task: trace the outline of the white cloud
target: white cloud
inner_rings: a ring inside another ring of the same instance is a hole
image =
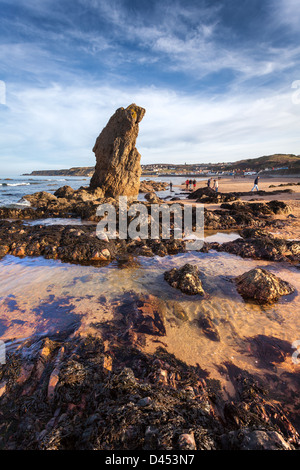
[[[300,5],[299,0],[273,0],[272,8],[274,21],[280,24],[285,24],[286,26],[293,27],[299,34],[300,14]]]
[[[293,29],[295,19],[299,20],[299,0],[274,0],[273,23],[266,23],[265,42],[254,41],[242,46],[236,41],[222,41],[231,32],[225,30],[221,20],[219,8],[207,8],[176,1],[150,2],[148,6],[149,16],[136,9],[126,10],[122,1],[80,0],[81,8],[94,9],[95,19],[104,20],[107,30],[82,28],[77,1],[70,14],[66,14],[66,4],[57,2],[57,10],[49,0],[15,0],[51,22],[56,26],[45,33],[39,22],[27,24],[22,17],[16,18],[11,30],[21,31],[22,26],[29,37],[36,37],[35,42],[16,42],[15,37],[0,46],[0,60],[3,71],[11,75],[11,81],[7,82],[7,108],[1,107],[0,154],[1,166],[11,165],[26,171],[40,168],[94,165],[92,149],[95,139],[116,108],[135,102],[147,109],[146,115],[141,124],[138,145],[144,163],[156,161],[209,161],[232,160],[280,152],[299,153],[298,141],[300,105],[292,104],[292,89],[275,90],[275,83],[278,76],[296,71],[300,53],[300,46],[295,42],[287,47],[283,44],[273,45],[272,39],[278,25],[288,25]],[[172,75],[166,87],[136,86],[136,64],[147,66],[150,72],[146,82],[162,83],[160,72],[181,72],[180,77],[190,76],[203,92],[181,93],[176,86],[176,74]],[[201,79],[212,73],[219,73],[217,86],[220,96],[212,96],[212,90],[203,90]],[[273,88],[257,90],[258,79],[264,80],[273,79]],[[221,76],[224,69],[231,71],[232,77],[227,83]],[[87,54],[92,63],[91,74],[85,62]],[[300,77],[291,74],[290,84]],[[97,60],[102,71],[96,70]],[[21,82],[25,76],[28,83]],[[221,89],[223,82],[227,88]]]
[[[163,1],[150,3],[148,15],[138,9],[126,9],[123,1],[89,0],[79,0],[69,16],[64,5],[59,3],[55,9],[49,0],[42,2],[35,0],[17,0],[22,4],[48,20],[58,24],[57,28],[44,32],[38,21],[29,23],[17,16],[12,27],[20,32],[22,28],[38,39],[36,43],[12,44],[8,42],[0,48],[0,59],[3,67],[8,69],[11,64],[16,64],[21,73],[30,73],[38,80],[47,74],[57,80],[68,82],[74,77],[84,53],[98,59],[102,67],[119,72],[122,65],[130,63],[132,68],[137,64],[155,64],[157,75],[160,71],[177,72],[187,75],[193,74],[195,80],[200,80],[212,73],[220,73],[229,69],[237,82],[273,75],[296,66],[299,59],[300,49],[297,45],[271,47],[274,34],[274,24],[266,24],[266,42],[255,41],[249,45],[241,46],[235,37],[231,44],[229,40],[232,32],[227,30],[222,22],[221,7],[204,7],[199,4]],[[269,0],[274,2],[273,15],[277,22],[288,22],[298,21],[300,13],[299,0]],[[94,10],[95,18],[105,22],[108,28],[105,32],[92,26],[90,30],[82,26],[79,13]],[[84,70],[80,70],[79,75],[84,76]]]
[[[280,152],[298,153],[298,144],[300,105],[292,104],[292,90],[285,90],[280,93],[263,97],[256,96],[229,96],[218,99],[209,99],[199,95],[189,96],[155,88],[146,88],[133,91],[104,87],[84,88],[53,86],[46,89],[32,89],[14,90],[7,96],[7,104],[9,108],[2,117],[3,124],[0,139],[1,154],[0,160],[7,165],[10,158],[14,169],[20,167],[20,172],[34,169],[57,168],[76,166],[92,166],[95,162],[94,156],[91,150],[98,135],[116,109],[121,106],[125,107],[133,102],[146,108],[146,115],[140,126],[140,131],[137,146],[142,156],[142,163],[159,162],[175,162],[228,161]]]
[[[183,4],[179,2],[164,2],[156,3],[148,17],[139,15],[138,12],[128,12],[120,1],[108,2],[104,0],[94,0],[92,4],[112,25],[112,30],[117,37],[138,44],[144,51],[144,57],[141,51],[128,51],[129,55],[139,62],[159,63],[162,70],[170,70],[187,74],[194,73],[196,79],[200,79],[212,73],[219,73],[225,69],[230,70],[237,75],[238,81],[262,77],[287,70],[294,65],[299,58],[300,48],[296,45],[287,47],[281,46],[273,47],[272,42],[274,31],[272,25],[266,24],[266,41],[258,43],[253,37],[254,43],[241,47],[236,37],[232,42],[228,41],[232,32],[222,25],[221,6],[204,7],[199,4]],[[280,0],[282,7],[282,17],[291,20],[295,5],[300,0],[287,0],[287,3]],[[87,0],[80,0],[85,4]],[[121,60],[119,55],[116,60]]]

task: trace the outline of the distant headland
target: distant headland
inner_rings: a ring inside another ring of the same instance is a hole
[[[90,177],[93,175],[95,168],[93,167],[74,167],[69,169],[53,170],[38,170],[23,174],[22,176],[81,176]]]
[[[273,155],[258,157],[259,158],[246,159],[235,162],[209,163],[189,164],[190,163],[180,164],[153,164],[141,165],[142,169],[142,175],[161,176],[187,176],[192,175],[204,176],[209,173],[228,175],[242,175],[246,173],[259,172],[272,176],[278,174],[283,175],[300,176],[300,155],[288,154],[273,154]],[[35,170],[22,176],[75,176],[92,177],[96,167],[74,167],[69,169],[53,170]]]

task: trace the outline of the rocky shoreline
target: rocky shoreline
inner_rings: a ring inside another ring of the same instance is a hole
[[[241,338],[226,313],[219,323],[209,308],[210,286],[198,265],[183,262],[182,266],[166,269],[161,280],[171,292],[169,299],[164,300],[150,293],[139,293],[124,287],[109,305],[109,317],[97,317],[95,312],[80,311],[81,324],[77,319],[62,331],[49,332],[43,322],[42,333],[36,331],[26,339],[9,338],[5,363],[0,366],[0,448],[6,450],[189,450],[292,450],[300,448],[299,373],[287,368],[282,374],[276,374],[277,368],[291,357],[291,343],[280,338],[255,331],[255,335]],[[159,237],[151,237],[152,209],[163,201],[155,192],[167,189],[167,183],[145,181],[140,184],[140,155],[135,146],[139,125],[146,110],[133,104],[125,108],[119,108],[96,139],[95,147],[96,167],[89,186],[74,190],[68,186],[61,187],[53,194],[44,191],[24,196],[27,207],[0,207],[0,260],[8,255],[19,257],[41,257],[84,266],[103,267],[113,262],[121,269],[135,268],[141,257],[163,257],[189,252],[190,232],[177,239],[174,213],[170,218],[169,239],[163,237],[162,217],[158,218]],[[262,202],[241,200],[255,194],[235,191],[217,193],[209,188],[201,188],[189,194],[186,201],[176,201],[176,206],[190,204],[193,232],[197,227],[197,204],[207,204],[204,210],[204,230],[235,230],[240,236],[233,241],[222,243],[205,242],[199,250],[204,258],[213,251],[235,254],[242,258],[284,262],[293,270],[300,265],[300,241],[283,239],[270,232],[281,231],[294,215],[288,203],[276,199]],[[214,347],[222,343],[222,322],[229,326],[239,347],[255,360],[257,373],[251,373],[234,357],[216,360],[217,375],[232,385],[230,392],[200,364],[188,365],[169,353],[166,346],[168,326],[166,313],[170,309],[179,328],[190,321],[203,333],[201,341],[213,342]],[[243,302],[266,306],[298,295],[296,287],[266,269],[255,267],[237,276],[233,273],[227,276],[224,288]],[[139,202],[142,218],[139,224],[149,228],[136,238],[103,236],[98,238],[96,228],[110,209],[117,215],[113,232],[119,235],[122,231],[120,212],[125,212],[127,226],[136,220],[130,211],[140,192],[144,194],[145,202]],[[183,305],[186,297],[201,300],[204,306],[197,316],[189,317]],[[43,224],[48,219],[80,219],[81,225]],[[0,320],[5,329],[17,304],[14,299],[10,299],[7,316]],[[120,209],[118,196],[128,196],[127,212]],[[268,192],[272,197],[288,194],[293,190],[277,190]],[[100,285],[96,305],[107,302]],[[145,351],[149,338],[155,346],[154,352]],[[210,284],[218,283],[221,277],[217,269]],[[21,327],[27,322],[21,317],[16,320]],[[101,216],[97,210],[101,204],[105,209]],[[255,196],[266,196],[265,191],[259,191]]]
[[[23,342],[8,354],[7,362],[0,371],[1,417],[1,435],[0,444],[3,449],[178,449],[182,450],[221,449],[296,449],[300,446],[298,421],[286,413],[261,378],[254,376],[232,364],[220,365],[230,377],[235,389],[235,399],[227,400],[222,396],[220,384],[199,367],[186,366],[161,347],[153,356],[142,351],[146,335],[161,336],[165,334],[163,316],[155,298],[133,298],[129,308],[121,304],[121,320],[99,325],[99,334],[83,338],[74,331],[52,337],[32,338]],[[42,193],[26,196],[32,207],[23,209],[0,208],[0,256],[42,256],[73,263],[103,265],[117,259],[121,267],[132,266],[138,256],[164,256],[185,252],[187,248],[185,240],[99,240],[96,236],[96,207],[102,202],[111,202],[117,207],[117,200],[104,198],[102,192],[82,188],[76,192],[65,186],[54,194]],[[290,207],[281,201],[252,203],[235,201],[231,203],[223,203],[218,211],[205,209],[205,228],[217,230],[236,229],[241,237],[228,243],[205,243],[201,251],[217,250],[252,258],[287,262],[297,265],[300,260],[300,242],[284,240],[271,235],[270,230],[281,228],[284,221],[275,219],[277,214],[290,215]],[[166,274],[166,278],[174,288],[181,288],[183,292],[205,295],[193,266],[180,273]],[[93,223],[89,225],[72,226],[54,225],[26,225],[26,221],[42,219],[51,217],[80,217]],[[284,359],[278,353],[277,339],[257,338],[257,355],[265,348],[268,352],[264,360],[273,364]],[[201,317],[199,326],[212,341],[220,341],[217,329],[209,317]],[[290,353],[286,345],[282,356]],[[189,292],[194,283],[196,292]],[[150,208],[149,202],[144,202],[145,207]],[[285,402],[287,392],[283,386]]]
[[[174,238],[172,222],[170,240],[157,239],[100,240],[96,235],[96,223],[102,219],[95,213],[100,204],[108,203],[113,205],[118,213],[118,199],[104,198],[101,190],[91,190],[84,188],[75,191],[66,185],[54,194],[43,192],[24,197],[31,203],[31,207],[22,209],[0,208],[0,257],[9,254],[16,256],[39,256],[84,264],[110,261],[126,254],[137,256],[161,256],[183,252],[188,248],[188,241]],[[284,240],[270,234],[270,230],[281,229],[285,222],[275,218],[279,214],[289,216],[291,211],[288,205],[283,202],[275,200],[267,202],[258,202],[252,203],[239,201],[221,204],[220,209],[212,210],[204,209],[204,229],[222,231],[230,229],[238,231],[241,237],[234,241],[222,244],[214,243],[204,243],[202,251],[213,249],[256,259],[264,259],[276,261],[287,260],[296,263],[300,262],[300,242]],[[49,218],[79,218],[85,221],[90,221],[90,225],[71,226],[55,225],[28,225],[25,221]],[[151,220],[151,204],[161,202],[151,198],[143,204],[148,212],[148,219]],[[193,218],[195,224],[195,206]],[[128,224],[132,220],[128,215]],[[132,203],[128,203],[128,210]]]
[[[133,344],[134,340],[119,325],[111,324],[103,328],[102,337],[70,338],[59,337],[28,340],[13,353],[9,354],[7,363],[1,370],[1,433],[0,444],[2,449],[45,450],[196,450],[237,450],[241,449],[290,450],[299,448],[299,436],[294,426],[280,404],[272,399],[272,393],[265,388],[260,379],[231,364],[226,364],[222,366],[232,378],[236,393],[235,400],[223,400],[219,383],[209,378],[207,373],[199,367],[190,367],[178,360],[161,347],[152,355],[143,353],[142,349]],[[276,345],[269,345],[269,359],[273,360],[276,355]]]

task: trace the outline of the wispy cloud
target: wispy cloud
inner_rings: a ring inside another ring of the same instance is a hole
[[[292,103],[292,90],[286,90],[280,94],[254,97],[230,96],[212,100],[199,95],[187,95],[160,89],[148,88],[129,90],[106,87],[84,88],[51,86],[47,89],[26,89],[22,91],[14,90],[9,95],[9,106],[0,140],[1,154],[12,161],[13,165],[26,170],[38,168],[93,165],[95,161],[91,150],[98,135],[110,117],[117,108],[134,102],[146,108],[146,115],[140,126],[138,145],[144,163],[164,161],[226,161],[278,152],[292,152],[295,147],[298,133],[300,108]]]
[[[154,1],[104,0],[15,0],[13,7],[8,0],[0,0],[2,9],[0,39],[1,80],[5,80],[7,91],[7,106],[0,106],[0,156],[7,166],[11,161],[26,169],[94,164],[94,157],[91,151],[96,137],[116,108],[135,102],[148,110],[142,123],[138,144],[144,163],[154,161],[186,161],[231,160],[277,152],[298,153],[299,116],[300,108],[291,102],[291,83],[299,78],[300,34],[296,24],[300,17],[298,0],[267,0],[263,3],[262,18],[257,16],[254,6],[260,7],[262,2],[241,0],[238,8],[233,0],[222,2],[167,0]]]
[[[300,4],[298,0],[272,0],[271,4],[272,8],[271,9],[272,15],[271,15],[275,24],[282,24],[290,28],[294,28],[299,35],[300,13]]]

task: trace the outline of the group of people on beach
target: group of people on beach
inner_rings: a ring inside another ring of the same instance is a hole
[[[214,179],[213,182],[213,186],[212,184],[212,180],[210,177],[207,182],[207,187],[210,188],[214,189],[217,193],[218,192],[219,186],[218,179]]]
[[[214,189],[217,193],[219,189],[219,186],[218,179],[214,179],[212,182],[212,178],[209,178],[207,182],[207,187],[210,188]],[[189,180],[187,179],[185,183],[186,187],[186,190],[190,189],[191,190],[193,185],[193,189],[195,192],[196,186],[196,180]],[[254,185],[251,191],[253,192],[255,189],[259,192],[258,185],[259,176],[257,175],[254,181]],[[170,182],[170,191],[172,191],[172,182]]]
[[[207,187],[210,188],[214,189],[217,193],[219,187],[218,180],[216,179],[213,180],[213,187],[212,184],[212,180],[210,177],[207,182]],[[258,192],[259,190],[258,186],[259,176],[257,175],[254,181],[254,185],[251,191],[253,192],[256,189]]]
[[[185,185],[186,183],[186,190],[191,189],[192,189],[192,185],[194,190],[196,189],[196,182],[195,178],[194,180],[189,179],[191,180],[186,180]]]

